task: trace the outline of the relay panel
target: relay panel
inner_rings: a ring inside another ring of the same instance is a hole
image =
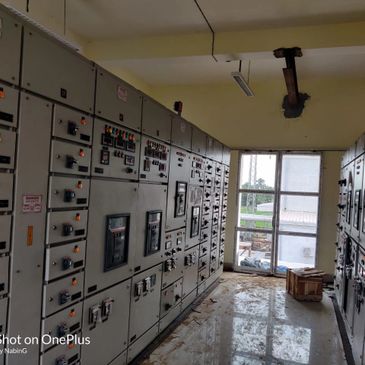
[[[94,143],[93,152],[92,174],[95,176],[100,176],[118,178],[133,179],[138,180],[138,175],[139,154],[140,146],[140,135],[128,129],[123,128],[117,125],[113,125],[100,120],[95,120],[94,135],[94,139],[97,143]]]
[[[168,145],[157,140],[144,136],[141,137],[141,143],[140,180],[145,181],[167,183],[168,181],[169,165],[170,153],[170,149]]]
[[[229,149],[181,117],[101,67],[86,59],[34,25],[16,16],[0,5],[2,67],[0,75],[0,334],[25,337],[47,335],[58,340],[71,335],[90,337],[90,346],[73,340],[69,344],[42,343],[31,345],[20,361],[29,365],[120,365],[129,363],[219,277],[223,270],[229,172]],[[0,365],[19,365],[19,357],[0,355]],[[362,212],[351,216],[351,227],[356,220],[361,237]],[[357,193],[357,176],[353,170],[354,198]],[[354,204],[362,204],[362,190]]]
[[[128,262],[129,234],[129,226],[130,214],[122,214],[118,215],[106,216],[106,225],[105,258],[104,270],[106,271],[111,270],[124,264]]]

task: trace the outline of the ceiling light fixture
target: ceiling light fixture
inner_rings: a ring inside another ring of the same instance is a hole
[[[247,82],[246,80],[242,74],[241,71],[242,64],[242,60],[240,60],[239,63],[239,71],[234,72],[230,73],[234,80],[241,89],[242,90],[243,90],[247,97],[248,96],[254,96],[254,94],[252,90],[249,85],[250,66],[250,62],[249,60],[248,69],[248,73]]]

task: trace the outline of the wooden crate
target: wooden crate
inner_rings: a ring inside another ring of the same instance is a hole
[[[324,272],[314,269],[310,269],[306,268],[304,269],[288,269],[287,274],[286,280],[286,284],[287,292],[292,295],[296,299],[302,301],[322,301],[322,285]]]

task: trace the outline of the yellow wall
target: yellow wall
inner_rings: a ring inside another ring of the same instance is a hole
[[[349,80],[345,78],[336,80],[320,79],[305,80],[300,82],[300,89],[310,94],[311,98],[307,103],[302,117],[295,119],[284,119],[280,106],[285,89],[284,80],[261,82],[252,85],[256,95],[252,98],[245,97],[235,84],[180,86],[170,86],[156,87],[152,89],[152,95],[169,108],[176,99],[185,102],[183,115],[201,128],[235,149],[253,148],[301,149],[322,149],[327,151],[323,153],[323,165],[318,254],[318,267],[329,273],[333,273],[333,262],[335,251],[336,232],[335,228],[337,208],[338,179],[342,152],[329,150],[344,150],[365,130],[363,121],[359,116],[365,104],[365,80]],[[225,263],[229,265],[233,263],[237,206],[236,195],[239,153],[233,150],[231,162],[231,175],[229,193]]]
[[[364,121],[361,117],[365,111],[365,79],[316,79],[300,81],[300,91],[309,93],[312,97],[307,102],[302,117],[295,119],[285,119],[281,109],[281,105],[285,90],[284,78],[277,81],[262,81],[251,84],[256,97],[246,97],[240,89],[232,81],[227,84],[207,85],[169,86],[156,87],[152,89],[152,95],[164,105],[170,108],[175,100],[182,100],[184,104],[183,116],[225,143],[233,148],[317,148],[330,149],[345,148],[352,144],[359,135],[365,131]]]

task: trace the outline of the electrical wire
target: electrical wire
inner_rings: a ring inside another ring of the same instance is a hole
[[[211,54],[212,58],[216,61],[214,62],[218,62],[218,60],[215,56],[215,32],[209,21],[206,16],[202,9],[197,0],[194,0],[195,3],[202,16],[204,19],[210,30],[212,35]]]

